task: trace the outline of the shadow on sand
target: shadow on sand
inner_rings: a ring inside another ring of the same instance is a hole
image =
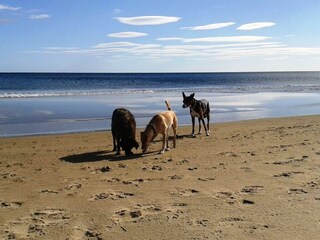
[[[140,153],[136,153],[127,157],[124,154],[122,150],[121,155],[116,155],[115,151],[98,151],[71,155],[60,158],[61,161],[63,161],[71,163],[84,163],[88,162],[107,161],[122,161],[138,159],[138,158],[146,156],[158,155],[159,151],[158,150],[154,151],[150,151],[145,154]],[[177,135],[177,139],[190,138],[194,138],[190,135]],[[154,142],[158,142],[163,140],[157,140]],[[169,136],[169,140],[173,139]]]
[[[83,163],[88,162],[107,161],[116,161],[131,160],[136,159],[142,156],[142,154],[134,154],[129,156],[125,156],[122,152],[122,155],[116,155],[115,151],[94,151],[96,152],[91,152],[79,154],[75,154],[67,156],[60,158],[60,160],[71,163]]]

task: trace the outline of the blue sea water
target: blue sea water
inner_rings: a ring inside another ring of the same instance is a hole
[[[209,100],[211,105],[213,122],[234,121],[259,118],[316,114],[320,113],[320,72],[271,72],[267,73],[113,73],[109,74],[81,73],[0,73],[0,137],[40,134],[91,131],[110,129],[112,112],[117,107],[126,107],[134,114],[138,127],[144,127],[153,115],[165,109],[164,99],[168,99],[178,116],[180,125],[186,125],[191,123],[188,109],[182,109],[182,90],[188,94],[195,92],[197,99],[205,98]]]

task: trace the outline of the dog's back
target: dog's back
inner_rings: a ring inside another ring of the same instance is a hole
[[[122,108],[119,108],[114,110],[112,117],[112,134],[116,135],[123,138],[126,137],[135,136],[136,122],[134,117],[131,112],[126,109]]]
[[[175,113],[171,108],[170,104],[166,99],[165,103],[167,107],[168,110],[160,113],[156,115],[151,119],[144,132],[141,132],[141,138],[143,153],[145,153],[151,141],[155,140],[154,139],[159,133],[163,135],[163,145],[161,150],[160,153],[162,153],[166,150],[169,150],[168,143],[168,132],[170,128],[172,128],[174,133],[174,139],[173,137],[174,147],[176,146],[176,131],[178,122],[177,117]]]
[[[120,147],[122,147],[124,151],[125,149],[126,155],[128,155],[132,154],[131,150],[133,147],[137,148],[138,144],[135,139],[136,131],[136,122],[134,117],[130,111],[126,109],[123,108],[119,108],[114,110],[112,117],[112,121],[111,125],[113,138],[114,147],[114,151],[117,150],[117,154],[120,154]]]

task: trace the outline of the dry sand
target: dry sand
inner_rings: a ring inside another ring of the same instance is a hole
[[[142,157],[140,148],[134,157],[116,156],[112,150],[111,132],[104,132],[26,137],[0,139],[0,239],[184,239],[320,239],[320,115],[312,116],[246,121],[211,125],[211,136],[199,135],[195,138],[188,137],[192,127],[179,127],[178,132],[177,148],[159,155],[158,151],[162,145],[159,139],[149,148],[150,152]]]

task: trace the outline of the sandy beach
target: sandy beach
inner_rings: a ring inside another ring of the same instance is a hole
[[[150,146],[149,153],[142,155],[139,148],[133,157],[117,156],[112,151],[112,137],[110,131],[73,134],[4,138],[0,138],[0,239],[9,239],[180,239],[319,239],[320,229],[320,115],[309,116],[254,120],[229,123],[220,123],[211,125],[211,134],[208,138],[203,134],[190,138],[191,126],[178,127],[177,147],[159,156],[158,151],[161,146],[160,138]]]

